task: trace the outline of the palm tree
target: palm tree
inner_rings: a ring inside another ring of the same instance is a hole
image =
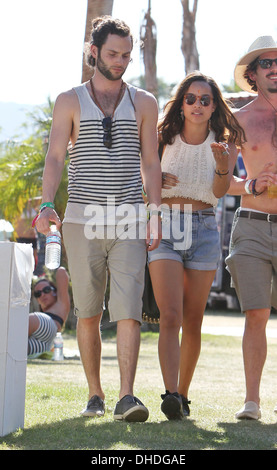
[[[30,115],[35,130],[32,136],[22,142],[9,141],[4,146],[2,143],[0,165],[0,210],[6,218],[12,222],[16,221],[21,215],[27,206],[29,201],[40,197],[42,193],[42,177],[45,159],[46,148],[52,120],[52,115],[54,103],[48,98],[48,103],[44,106],[36,108]],[[56,196],[55,207],[61,218],[64,212],[67,198],[67,169],[65,165],[61,183]]]
[[[154,21],[151,16],[151,0],[148,0],[148,9],[144,17],[140,32],[140,38],[143,44],[142,49],[143,58],[145,70],[145,82],[146,90],[150,92],[158,99],[158,86],[156,64],[156,54],[157,44],[156,29],[156,25]]]
[[[91,23],[93,19],[103,15],[111,15],[113,7],[113,0],[87,0],[87,8],[86,25],[85,30],[84,45],[90,42],[91,28]],[[83,54],[82,73],[82,83],[90,79],[92,74],[92,68],[86,64],[85,54]]]
[[[196,39],[196,32],[195,25],[197,9],[198,4],[198,0],[194,0],[193,5],[192,11],[190,11],[189,4],[189,0],[180,0],[183,8],[183,29],[181,47],[185,62],[185,70],[186,74],[194,71],[195,70],[199,70],[199,56],[197,48]]]

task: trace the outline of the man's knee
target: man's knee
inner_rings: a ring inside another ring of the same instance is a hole
[[[253,309],[245,312],[246,320],[246,327],[252,329],[259,330],[261,329],[265,329],[270,315],[270,309]]]

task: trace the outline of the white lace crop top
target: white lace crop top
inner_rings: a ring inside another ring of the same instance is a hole
[[[214,195],[212,189],[216,164],[210,145],[215,141],[215,133],[210,131],[206,141],[199,145],[191,145],[183,142],[179,134],[176,136],[172,145],[166,145],[163,153],[161,165],[162,171],[174,174],[178,177],[179,182],[176,186],[169,189],[162,189],[162,198],[182,197],[202,201],[215,207],[217,206],[218,200]]]

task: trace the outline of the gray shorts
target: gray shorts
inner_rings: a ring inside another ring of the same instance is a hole
[[[230,254],[226,259],[226,263],[232,279],[231,284],[235,289],[243,312],[254,309],[270,309],[272,305],[276,309],[277,307],[277,223],[260,220],[243,218],[238,217],[239,208],[234,217],[230,246]]]
[[[146,248],[145,239],[118,238],[110,239],[88,239],[84,232],[84,224],[63,223],[63,237],[67,255],[70,274],[71,278],[75,313],[79,318],[88,318],[102,313],[107,280],[107,269],[110,274],[110,289],[109,312],[111,321],[117,321],[125,319],[132,319],[142,322],[142,298],[144,287],[144,278],[146,258]]]

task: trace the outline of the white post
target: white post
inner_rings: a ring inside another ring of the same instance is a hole
[[[27,357],[29,307],[31,292],[31,284],[34,267],[33,252],[32,245],[8,242],[0,242],[0,356],[0,436],[3,436],[16,430],[24,427],[25,400]]]

